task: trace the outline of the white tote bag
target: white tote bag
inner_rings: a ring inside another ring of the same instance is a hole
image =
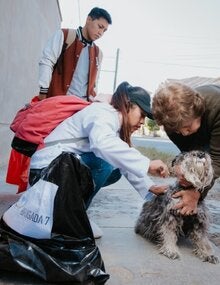
[[[40,239],[51,238],[51,231],[53,223],[53,218],[54,200],[58,187],[58,186],[50,182],[41,179],[21,195],[18,201],[14,204],[4,213],[3,218],[4,222],[11,228],[21,234],[31,237]]]

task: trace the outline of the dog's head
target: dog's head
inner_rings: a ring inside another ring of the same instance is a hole
[[[183,152],[176,156],[172,163],[172,167],[174,174],[176,174],[179,184],[186,187],[190,187],[190,185],[201,192],[205,189],[204,188],[210,185],[213,179],[213,171],[212,162],[209,154],[205,152],[201,151],[193,150],[195,151]]]

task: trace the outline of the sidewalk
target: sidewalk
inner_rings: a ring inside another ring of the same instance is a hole
[[[185,241],[181,241],[179,245],[182,256],[180,260],[171,260],[159,254],[156,247],[139,236],[134,233],[134,225],[140,211],[143,202],[140,196],[123,177],[120,181],[108,187],[103,188],[96,196],[88,212],[89,216],[102,228],[104,235],[101,239],[97,240],[97,244],[100,250],[105,264],[106,270],[110,275],[110,280],[105,284],[112,285],[194,285],[218,285],[220,278],[220,264],[215,265],[203,262],[193,255],[191,245]],[[8,205],[16,199],[16,187],[4,184],[4,169],[0,170],[0,212],[7,208]],[[26,276],[20,276],[10,273],[8,274],[0,274],[0,284],[45,284],[45,283]],[[215,247],[216,251],[216,255],[220,258],[220,247]]]

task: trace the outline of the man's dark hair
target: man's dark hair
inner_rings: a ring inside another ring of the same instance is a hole
[[[101,8],[97,7],[96,7],[92,9],[88,15],[89,16],[94,20],[96,19],[103,18],[109,23],[107,24],[112,24],[112,20],[110,14],[105,10]]]

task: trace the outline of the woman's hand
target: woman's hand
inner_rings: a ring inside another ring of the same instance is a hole
[[[148,171],[151,175],[159,176],[164,178],[168,176],[169,174],[168,168],[166,164],[160,160],[151,160],[150,163]]]
[[[156,195],[160,195],[165,193],[167,191],[168,187],[168,185],[156,185],[152,186],[149,190],[151,192]]]
[[[183,190],[176,193],[171,197],[176,198],[180,198],[180,202],[177,203],[174,207],[174,209],[178,210],[180,214],[185,215],[189,215],[196,214],[197,212],[197,207],[198,201],[200,197],[200,193],[197,191],[193,190]]]

